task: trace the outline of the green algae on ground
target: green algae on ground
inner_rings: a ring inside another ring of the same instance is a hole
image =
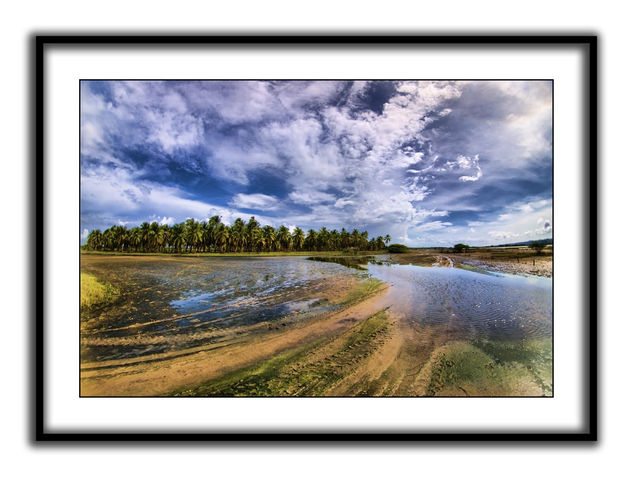
[[[552,386],[551,340],[531,340],[518,342],[494,342],[490,341],[474,343],[459,341],[448,343],[436,354],[431,364],[431,374],[425,395],[432,396],[508,396],[519,395],[552,396]]]
[[[552,392],[553,367],[552,362],[552,339],[540,339],[538,340],[524,340],[512,342],[486,341],[476,343],[478,347],[494,359],[497,364],[510,362],[520,364],[532,375],[534,380],[542,388],[544,395],[551,396]]]
[[[80,302],[81,310],[85,311],[111,303],[118,297],[119,291],[114,287],[108,283],[102,283],[93,275],[82,272],[80,276],[81,287],[80,294]]]
[[[330,263],[336,263],[345,266],[349,268],[353,268],[359,270],[365,270],[367,269],[361,265],[365,265],[374,259],[374,255],[352,256],[346,255],[348,256],[311,256],[307,258],[307,260],[323,262]]]
[[[348,330],[341,336],[334,338],[321,338],[309,344],[280,354],[255,365],[228,374],[222,377],[200,385],[175,391],[172,395],[179,396],[320,396],[354,370],[383,343],[392,324],[384,309]]]
[[[386,286],[384,282],[378,279],[372,278],[361,282],[354,288],[351,291],[346,297],[343,302],[340,303],[341,306],[349,306],[362,301],[380,290]]]

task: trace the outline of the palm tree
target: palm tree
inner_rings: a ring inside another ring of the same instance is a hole
[[[148,222],[143,222],[140,227],[142,251],[147,253],[147,248],[149,243],[149,239],[150,225]]]
[[[367,231],[363,231],[360,235],[360,245],[359,245],[361,249],[366,249],[368,245],[368,233]]]
[[[85,244],[88,249],[95,250],[101,250],[103,247],[103,239],[101,231],[97,229],[90,232],[88,236]]]
[[[151,251],[156,251],[157,245],[157,237],[159,229],[159,226],[157,222],[153,221],[150,225],[149,229],[148,238],[148,245]]]
[[[171,227],[170,240],[170,244],[172,245],[174,253],[180,253],[185,243],[185,235],[184,224],[180,223]]]
[[[219,223],[216,229],[215,236],[215,244],[219,251],[224,252],[226,251],[230,241],[230,229],[222,223]]]
[[[185,248],[189,247],[188,248],[189,252],[198,251],[203,241],[204,234],[199,222],[192,218],[188,218],[185,223],[185,232],[184,236],[185,242]]]
[[[262,230],[262,242],[264,246],[264,250],[269,251],[275,250],[277,242],[276,239],[276,233],[274,228],[269,225],[265,225]]]
[[[317,236],[316,232],[312,229],[309,229],[305,240],[305,248],[310,251],[312,251],[316,250],[317,244]]]
[[[345,249],[349,247],[350,247],[350,240],[351,240],[349,232],[344,228],[341,229],[340,238],[340,245],[341,249]]]
[[[127,231],[125,226],[117,225],[110,228],[110,233],[112,245],[112,249],[119,251],[124,251],[127,240]]]
[[[201,231],[200,250],[205,253],[208,249],[209,243],[209,228],[208,223],[207,221],[202,221],[199,226]]]
[[[167,249],[169,236],[169,226],[165,224],[159,226],[157,233],[156,231],[156,236],[155,240],[159,250],[164,251]]]
[[[360,246],[361,238],[359,231],[355,228],[352,232],[351,237],[351,246],[357,248]]]
[[[259,238],[260,231],[259,224],[252,215],[246,226],[246,230],[245,230],[247,250],[249,251],[253,251],[257,245]]]
[[[200,222],[192,218],[172,226],[144,222],[139,226],[128,229],[122,225],[115,225],[102,232],[98,229],[90,232],[82,249],[126,252],[169,252],[174,253],[210,251],[221,252],[244,252],[284,250],[302,250],[311,251],[344,250],[351,247],[358,250],[383,250],[392,238],[388,235],[370,239],[368,232],[356,229],[350,234],[344,227],[339,231],[335,229],[329,230],[324,226],[317,231],[309,229],[307,234],[299,227],[295,227],[292,234],[287,226],[282,225],[276,230],[271,225],[261,226],[253,216],[246,225],[241,218],[236,218],[232,226],[223,225],[219,216],[213,216],[206,221]]]
[[[330,246],[329,239],[329,233],[326,227],[324,225],[317,233],[317,246],[318,250],[328,250]]]
[[[341,249],[340,245],[341,239],[340,233],[335,229],[331,229],[328,234],[329,240],[329,247],[327,248],[334,250],[339,250]]]
[[[245,224],[241,218],[236,218],[230,232],[231,244],[233,250],[242,252],[243,251],[246,239],[245,230]]]
[[[282,249],[287,251],[291,248],[292,242],[292,237],[289,230],[285,225],[281,225],[277,231],[277,240],[279,245]]]
[[[216,215],[208,219],[208,223],[207,232],[208,236],[207,245],[209,246],[209,250],[214,251],[216,250],[217,238],[217,233],[220,223],[220,217]]]
[[[295,250],[302,250],[304,244],[305,238],[303,230],[299,227],[295,227],[295,229],[292,234],[293,246]]]

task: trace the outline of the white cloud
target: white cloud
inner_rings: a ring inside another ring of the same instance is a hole
[[[152,215],[148,217],[147,221],[151,223],[152,222],[156,222],[160,225],[170,225],[170,226],[176,223],[176,221],[174,217],[161,216],[157,215]]]
[[[531,230],[526,231],[525,233],[531,235],[539,235],[539,236],[551,234],[552,231],[551,220],[547,219],[539,218],[537,221],[537,225],[541,225],[541,226]]]
[[[201,143],[203,138],[204,132],[203,123],[202,119],[189,114],[181,114],[170,111],[157,112],[152,110],[145,111],[149,131],[147,141],[156,143],[161,146],[164,151],[171,154],[178,148],[182,148],[186,149]]]
[[[81,239],[84,240],[88,237],[89,233],[89,230],[84,228],[80,236],[81,236]]]
[[[92,170],[84,170],[81,178],[82,204],[82,213],[93,211],[105,211],[122,216],[133,216],[144,217],[148,215],[172,217],[206,217],[210,206],[206,202],[185,198],[183,192],[174,187],[165,186],[141,180],[127,170],[118,168],[114,169],[100,167]]]
[[[522,235],[526,241],[550,236],[552,232],[551,222],[552,204],[551,200],[541,199],[517,202],[509,205],[505,208],[512,213],[500,214],[497,219],[489,222],[483,222],[478,226],[478,230],[482,232],[486,232],[488,236],[499,242],[504,242]],[[474,224],[469,221],[469,225]],[[534,229],[535,224],[538,226]]]
[[[278,208],[278,198],[264,194],[246,194],[240,193],[235,195],[229,204],[230,205],[239,209],[248,209],[271,210]]]
[[[491,231],[487,233],[489,234],[489,236],[496,240],[505,239],[515,238],[519,236],[519,234],[517,233],[512,232],[508,231]]]
[[[443,228],[449,227],[453,225],[451,222],[433,221],[411,228],[417,232],[424,232],[434,230],[445,229]]]
[[[343,198],[339,198],[334,204],[334,207],[339,208],[339,209],[349,205],[353,205],[356,203],[352,200],[347,199]]]
[[[311,190],[309,191],[294,191],[289,194],[288,197],[293,203],[299,204],[303,204],[308,205],[334,201],[337,198],[332,194],[327,193],[316,190]]]
[[[478,154],[472,157],[461,155],[458,156],[455,161],[447,161],[446,165],[450,170],[463,171],[470,171],[472,175],[463,175],[459,177],[459,181],[464,182],[473,182],[479,180],[483,174],[479,162],[479,156]]]
[[[477,170],[474,176],[461,176],[460,175],[459,180],[463,182],[477,181],[482,176],[482,172],[478,165]]]

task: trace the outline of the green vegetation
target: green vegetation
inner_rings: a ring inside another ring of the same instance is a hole
[[[286,251],[264,252],[195,252],[191,253],[153,252],[101,251],[89,250],[82,248],[81,253],[88,255],[117,256],[150,256],[163,257],[167,256],[172,257],[187,257],[191,258],[200,257],[272,257],[299,256],[348,257],[356,257],[371,256],[376,253],[373,251],[354,251],[347,253],[336,251]]]
[[[529,247],[534,250],[536,251],[537,255],[543,254],[542,253],[543,249],[546,247],[546,243],[539,241],[535,241],[531,243],[530,243]]]
[[[113,302],[117,298],[119,294],[118,290],[109,284],[104,284],[98,281],[96,277],[90,274],[82,272],[80,276],[81,287],[80,298],[80,306],[82,311],[84,311]]]
[[[542,339],[540,340],[530,340],[510,342],[487,341],[475,343],[479,348],[494,359],[497,364],[509,362],[518,364],[524,367],[538,384],[540,385],[545,395],[551,395],[552,391],[552,339]]]
[[[309,344],[277,355],[258,364],[231,373],[198,386],[176,390],[172,395],[181,396],[311,396],[322,395],[334,385],[352,372],[360,362],[369,357],[384,339],[390,328],[390,321],[384,309],[355,326],[338,338],[331,339],[321,338]]]
[[[409,251],[409,249],[406,245],[400,244],[392,244],[386,249],[391,253],[405,253]]]
[[[470,344],[458,341],[450,343],[433,359],[430,381],[425,394],[432,396],[439,395],[489,395],[506,396],[539,392],[546,396],[552,396],[551,340],[534,340],[525,342],[495,342],[489,341]]]
[[[338,303],[343,306],[348,306],[362,301],[369,296],[374,294],[385,286],[385,283],[378,279],[372,278],[370,279],[364,280],[354,287],[342,303]]]
[[[317,231],[310,229],[306,233],[298,226],[291,232],[284,224],[276,229],[270,225],[260,226],[253,216],[246,224],[240,217],[231,225],[222,224],[219,216],[214,216],[207,221],[199,222],[191,218],[182,223],[171,226],[145,222],[138,227],[128,229],[124,226],[115,225],[102,232],[98,230],[91,231],[82,249],[88,251],[110,251],[140,253],[233,253],[254,252],[258,253],[304,251],[338,251],[383,250],[390,241],[390,236],[370,238],[367,231],[360,232],[356,229],[349,233],[344,227],[340,231],[323,227]]]
[[[362,266],[371,263],[378,263],[373,255],[361,254],[356,254],[354,255],[338,255],[312,256],[308,257],[308,260],[330,263],[336,263],[351,268],[362,270],[367,270]]]
[[[469,251],[470,247],[469,245],[461,243],[460,243],[453,245],[453,249],[455,253],[464,253]]]

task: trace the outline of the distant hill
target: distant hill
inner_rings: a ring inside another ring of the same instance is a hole
[[[490,245],[490,247],[498,247],[517,246],[528,245],[534,242],[537,242],[544,243],[547,245],[553,245],[553,240],[552,238],[548,238],[546,239],[534,240],[519,242],[511,243],[496,245]]]

